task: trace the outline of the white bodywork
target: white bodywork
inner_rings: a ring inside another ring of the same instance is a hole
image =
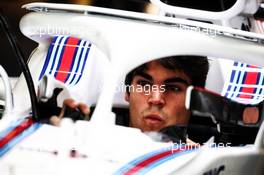
[[[47,51],[51,37],[61,33],[51,32],[51,28],[66,29],[68,35],[88,40],[94,44],[94,57],[101,59],[102,67],[95,68],[104,70],[103,72],[94,74],[93,78],[86,80],[93,83],[97,88],[83,88],[78,96],[78,89],[72,90],[64,85],[52,80],[50,87],[58,86],[66,88],[65,93],[70,96],[73,90],[77,95],[71,96],[77,100],[84,101],[88,104],[97,104],[90,122],[81,121],[74,123],[68,120],[64,120],[60,128],[44,124],[38,129],[0,158],[0,175],[45,174],[122,174],[128,169],[134,167],[132,160],[145,159],[141,156],[160,149],[174,151],[176,144],[155,142],[137,129],[123,127],[114,125],[115,116],[111,111],[112,105],[121,106],[127,106],[121,99],[114,100],[115,95],[120,96],[114,92],[117,84],[121,82],[125,74],[135,67],[153,59],[176,55],[198,55],[235,60],[260,66],[264,65],[264,35],[246,32],[229,28],[179,19],[169,18],[130,12],[84,6],[37,3],[24,5],[25,8],[39,11],[29,13],[21,19],[20,26],[22,33],[40,44],[31,56],[29,65],[36,87],[40,84],[38,79]],[[198,149],[183,152],[175,157],[153,164],[136,173],[143,174],[199,174],[206,175],[211,172],[218,172],[218,174],[264,174],[264,125],[262,124],[254,144],[242,147],[211,148],[212,142]],[[16,116],[5,116],[0,125],[1,131],[11,123],[5,121],[15,120],[24,116],[31,106],[29,98],[25,98],[27,90],[25,82],[22,76],[14,88],[14,109]],[[207,82],[210,89],[220,91],[218,85],[208,84],[217,76],[223,80],[221,70],[219,75],[212,71]],[[73,148],[79,151],[84,157],[73,158],[68,155]],[[85,97],[81,95],[89,93],[93,95]],[[58,151],[57,155],[51,154],[54,150]],[[47,90],[52,92],[53,88]]]

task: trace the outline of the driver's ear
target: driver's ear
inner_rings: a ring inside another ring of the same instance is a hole
[[[129,95],[127,91],[125,94],[125,99],[128,103],[129,101]]]

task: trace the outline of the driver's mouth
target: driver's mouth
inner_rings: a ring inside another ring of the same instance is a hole
[[[156,114],[151,114],[144,116],[143,119],[146,123],[148,125],[152,125],[156,126],[154,125],[159,125],[163,123],[164,121],[164,117],[161,116]]]

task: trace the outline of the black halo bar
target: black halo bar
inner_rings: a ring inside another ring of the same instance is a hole
[[[26,60],[24,55],[21,50],[14,34],[8,25],[7,20],[2,11],[2,9],[0,9],[0,21],[4,30],[4,31],[7,36],[11,46],[14,52],[20,67],[21,67],[23,73],[29,90],[30,97],[32,108],[32,119],[33,117],[34,121],[38,121],[39,112],[38,109],[38,102],[35,89],[34,86],[33,80],[28,66],[25,60]]]

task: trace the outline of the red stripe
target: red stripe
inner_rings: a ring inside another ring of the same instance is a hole
[[[256,85],[257,82],[258,72],[248,72],[246,75],[246,77],[244,83],[246,85]],[[250,87],[243,87],[241,91],[242,92],[247,93],[251,93],[253,94],[254,93],[254,89],[256,88]],[[251,98],[252,96],[253,95],[241,94],[238,96],[241,98]]]
[[[253,65],[249,65],[249,68],[260,68],[258,67]]]
[[[0,148],[4,147],[8,142],[21,133],[26,129],[32,125],[33,123],[33,122],[32,118],[26,118],[25,121],[16,127],[11,131],[4,137],[0,139]]]
[[[78,49],[77,45],[79,40],[79,39],[71,37],[70,37],[67,42],[63,54],[61,61],[60,66],[56,75],[56,79],[60,81],[65,82],[66,79],[70,71],[71,65],[74,58],[74,54],[76,49]],[[67,45],[71,45],[72,46],[67,46]]]
[[[141,162],[140,162],[128,171],[125,173],[123,174],[126,175],[131,175],[135,173],[141,169],[156,161],[165,157],[171,154],[174,154],[178,152],[183,151],[182,149],[178,149],[176,150],[172,150],[174,151],[169,150],[165,152],[163,152],[147,159]]]

